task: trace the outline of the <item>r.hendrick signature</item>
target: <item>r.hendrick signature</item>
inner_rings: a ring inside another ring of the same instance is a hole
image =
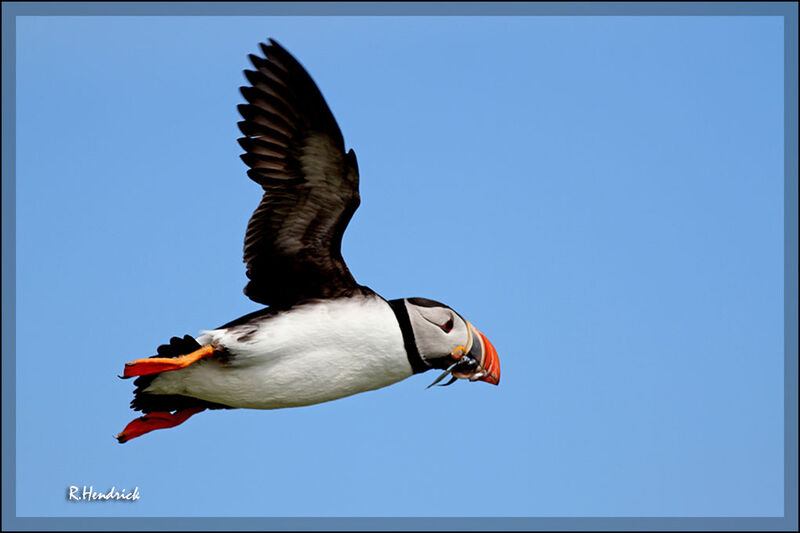
[[[93,486],[88,486],[84,485],[81,490],[78,486],[68,486],[68,501],[137,501],[140,497],[138,486],[134,488],[132,492],[127,492],[126,489],[118,490],[114,486],[106,492],[93,491]]]

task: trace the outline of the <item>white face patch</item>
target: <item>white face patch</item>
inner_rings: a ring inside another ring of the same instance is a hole
[[[418,305],[406,300],[406,306],[418,349],[422,358],[428,361],[448,356],[457,348],[461,346],[466,348],[470,337],[467,323],[456,313],[447,306],[430,306]]]

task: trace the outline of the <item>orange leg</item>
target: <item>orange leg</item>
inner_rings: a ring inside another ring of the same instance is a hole
[[[174,413],[166,412],[153,412],[140,417],[130,422],[121,433],[116,436],[119,443],[123,443],[154,430],[174,427],[184,422],[193,415],[205,410],[204,407],[195,408],[180,410]]]
[[[215,349],[210,345],[206,345],[191,353],[175,358],[168,358],[154,357],[136,360],[125,364],[123,377],[127,378],[137,376],[153,374],[168,371],[182,369],[204,358],[212,357]]]

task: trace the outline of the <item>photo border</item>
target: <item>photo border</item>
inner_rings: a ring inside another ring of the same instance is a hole
[[[798,5],[794,2],[545,2],[539,3],[493,2],[456,3],[438,2],[297,2],[2,2],[2,304],[2,530],[36,530],[92,531],[99,530],[329,530],[350,531],[373,530],[510,530],[728,530],[797,530],[798,524],[798,95]],[[481,518],[437,517],[331,517],[307,518],[294,517],[166,518],[20,517],[16,516],[16,342],[16,262],[15,165],[16,18],[22,16],[100,16],[454,16],[782,16],[784,21],[784,437],[784,517],[515,517]]]

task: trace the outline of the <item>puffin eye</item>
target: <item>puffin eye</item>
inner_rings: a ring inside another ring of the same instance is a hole
[[[454,326],[454,322],[452,316],[446,323],[440,326],[444,332],[445,331],[447,333],[451,332]]]

